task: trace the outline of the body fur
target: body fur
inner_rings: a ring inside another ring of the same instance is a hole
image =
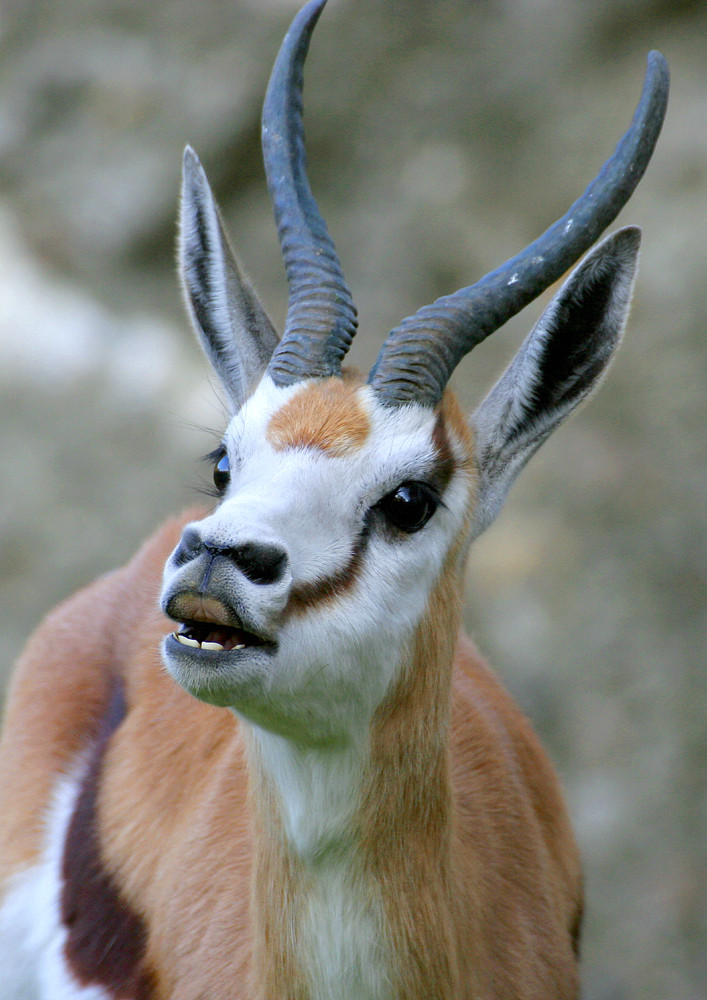
[[[370,951],[405,954],[408,960],[388,969],[383,982],[364,986],[352,996],[425,998],[573,996],[576,992],[576,958],[572,948],[581,910],[581,883],[576,850],[554,773],[530,728],[468,640],[460,635],[453,658],[451,717],[409,733],[409,701],[424,692],[394,693],[375,719],[355,824],[363,832],[350,864],[343,857],[297,858],[288,848],[271,790],[261,790],[253,812],[246,765],[248,742],[235,716],[189,697],[163,672],[158,640],[171,626],[156,609],[164,560],[174,546],[185,519],[167,524],[128,566],[57,609],[40,628],[20,665],[10,693],[0,768],[0,801],[21,801],[21,807],[0,817],[3,886],[12,886],[47,863],[47,833],[36,817],[48,814],[56,789],[95,736],[114,671],[125,682],[127,713],[108,750],[109,773],[99,801],[103,858],[127,904],[144,914],[150,930],[144,957],[154,976],[154,1000],[304,998],[309,988],[291,931],[291,910],[311,908],[302,935],[327,925],[329,956],[370,968]],[[346,955],[352,925],[337,915],[341,893],[327,903],[327,887],[339,879],[361,900],[362,940],[355,956]],[[267,824],[270,834],[254,849],[254,831]],[[116,660],[113,650],[128,641],[127,658]],[[439,652],[422,648],[418,655],[436,658]],[[437,745],[435,759],[429,761],[429,741]],[[82,705],[81,717],[67,709]],[[503,906],[511,888],[513,904]]]

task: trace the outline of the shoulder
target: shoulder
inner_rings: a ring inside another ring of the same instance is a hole
[[[116,679],[146,667],[165,680],[159,666],[159,638],[169,627],[158,606],[162,569],[169,552],[176,545],[183,525],[201,514],[193,510],[164,523],[123,568],[103,576],[60,604],[43,619],[17,662],[7,696],[0,745],[0,879],[32,862],[41,848],[42,829],[36,818],[46,813],[59,776],[66,773],[94,739]],[[155,647],[149,656],[136,658],[131,652],[138,645]]]

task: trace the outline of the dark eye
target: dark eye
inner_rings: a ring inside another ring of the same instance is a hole
[[[407,533],[415,533],[425,526],[437,508],[439,501],[431,489],[422,483],[411,481],[402,484],[381,499],[376,507],[393,526]]]
[[[230,465],[227,453],[222,452],[215,463],[213,471],[213,478],[215,486],[219,493],[223,493],[226,489],[230,481]]]

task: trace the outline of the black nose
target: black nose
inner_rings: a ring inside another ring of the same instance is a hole
[[[273,584],[279,581],[284,574],[288,560],[286,551],[278,546],[270,544],[253,542],[247,542],[240,545],[229,547],[218,546],[205,543],[203,547],[213,556],[221,556],[232,561],[251,582],[258,584]]]

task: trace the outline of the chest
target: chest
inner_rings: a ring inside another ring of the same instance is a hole
[[[390,957],[382,906],[373,887],[343,861],[323,865],[310,876],[299,910],[301,915],[298,938],[298,963],[310,987],[312,1000],[328,1000],[335,996],[341,1000],[392,1000]]]

